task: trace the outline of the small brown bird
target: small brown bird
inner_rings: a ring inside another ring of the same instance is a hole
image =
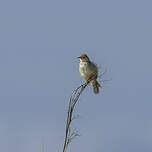
[[[87,82],[89,82],[89,80],[92,84],[94,93],[97,94],[99,93],[99,87],[101,87],[101,86],[98,82],[97,80],[98,76],[98,68],[96,64],[90,61],[89,57],[85,54],[83,54],[79,57],[78,57],[80,60],[79,68],[80,76]]]

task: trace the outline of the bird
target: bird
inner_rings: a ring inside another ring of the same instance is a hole
[[[99,89],[101,86],[97,80],[98,76],[98,68],[96,64],[94,62],[90,61],[89,56],[88,58],[87,54],[83,54],[78,57],[80,59],[79,68],[80,76],[87,82],[85,83],[90,83],[90,81],[93,87],[93,91],[96,95],[97,94],[99,93]]]

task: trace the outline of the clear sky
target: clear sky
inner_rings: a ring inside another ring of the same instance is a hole
[[[107,72],[102,79],[113,79],[110,81],[104,82],[103,87],[99,95],[94,95],[91,86],[88,87],[80,99],[75,112],[81,115],[81,118],[74,122],[73,127],[79,130],[81,137],[74,140],[69,147],[69,151],[74,152],[152,152],[152,67],[152,1],[148,0],[61,0],[5,0],[1,0],[0,3],[0,152],[41,152],[42,143],[44,143],[44,152],[61,152],[65,133],[65,124],[69,98],[73,90],[83,82],[79,74],[78,67],[79,62],[77,58],[81,53],[87,53],[90,58],[100,66],[100,71],[102,72],[107,68]]]

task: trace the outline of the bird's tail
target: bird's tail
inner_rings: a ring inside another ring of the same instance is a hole
[[[101,87],[101,86],[98,82],[97,80],[92,80],[91,82],[92,84],[94,93],[97,94],[99,93],[99,87]]]

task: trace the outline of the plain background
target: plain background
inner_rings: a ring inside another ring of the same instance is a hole
[[[152,10],[152,1],[148,0],[63,0],[11,0],[1,0],[0,3],[0,152],[57,152],[62,151],[63,143],[65,132],[65,125],[69,98],[73,90],[83,82],[79,74],[78,68],[79,60],[76,58],[83,53],[87,53],[91,60],[97,63],[100,67],[100,72],[107,71],[102,80],[113,79],[102,84],[103,87],[99,95],[94,95],[90,85],[82,95],[76,108],[75,114],[80,114],[82,117],[74,122],[73,127],[77,129],[82,136],[74,140],[67,151],[79,152],[152,152],[152,85],[151,81],[152,77]],[[41,149],[44,144],[44,151]]]

